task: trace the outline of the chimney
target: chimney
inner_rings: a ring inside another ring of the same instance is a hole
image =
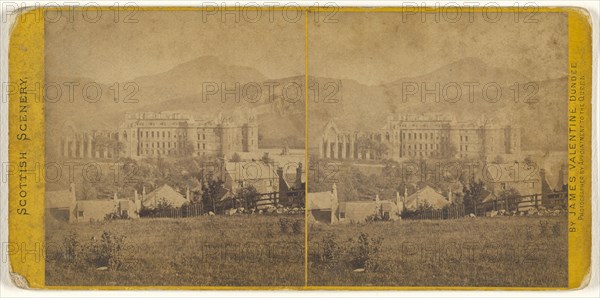
[[[338,220],[338,212],[339,212],[338,208],[338,204],[337,187],[335,183],[332,185],[332,189],[331,216],[331,224],[336,223]]]
[[[452,192],[451,187],[449,187],[448,192],[448,200],[450,204],[453,204]]]
[[[139,211],[141,210],[141,200],[140,202],[137,190],[134,190],[134,204],[136,209],[135,210],[138,214],[139,216]]]
[[[284,174],[283,167],[279,166],[277,167],[278,185],[278,189],[279,195],[281,200],[287,200],[287,193],[289,189],[288,189]]]
[[[190,201],[190,191],[189,187],[186,187],[186,199],[189,203]]]
[[[332,192],[333,196],[336,201],[338,200],[337,193],[337,187],[335,183],[332,186]]]
[[[402,199],[402,202],[403,206],[402,207],[404,211],[406,208],[406,201],[408,196],[407,192],[407,188],[405,185],[404,191],[404,195]]]
[[[75,184],[71,182],[69,190],[70,194],[70,200],[73,208],[77,207],[76,206],[76,204],[77,198],[76,200]]]
[[[117,193],[115,192],[113,196],[113,200],[115,200],[116,202],[117,198]]]
[[[300,189],[302,186],[302,172],[303,168],[302,167],[302,163],[299,163],[297,168],[296,170],[296,174],[295,187],[296,189]]]
[[[396,203],[399,214],[400,213],[403,211],[403,203],[400,195],[398,191],[396,193]]]

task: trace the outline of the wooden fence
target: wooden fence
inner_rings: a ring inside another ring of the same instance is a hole
[[[475,207],[475,214],[482,217],[486,212],[504,210],[507,212],[521,212],[542,207],[549,209],[567,209],[567,192],[554,192],[556,193],[526,195],[513,198],[509,198],[502,200],[496,200],[484,203],[477,204]]]
[[[478,216],[484,216],[489,212],[503,210],[508,213],[515,211],[521,212],[542,207],[549,209],[567,209],[567,192],[556,192],[547,194],[535,194],[515,197],[503,200],[497,200],[484,203],[475,204],[473,207],[473,213]],[[424,210],[407,219],[441,220],[463,218],[466,214],[464,205],[460,204],[458,205],[450,205],[441,209]]]
[[[452,219],[456,219],[461,218],[465,216],[465,212],[464,205],[460,204],[455,205],[450,205],[441,209],[437,209],[425,210],[416,215],[413,219],[437,220]]]
[[[209,211],[212,211],[217,214],[224,214],[228,210],[234,208],[243,208],[247,210],[252,208],[261,209],[265,209],[271,206],[276,208],[283,207],[304,207],[304,191],[288,191],[284,197],[280,196],[279,192],[265,193],[260,194],[258,199],[251,202],[238,198],[231,198],[214,202],[214,210],[206,208],[201,203],[175,208],[168,208],[157,210],[147,210],[140,215],[141,217],[158,218],[180,218],[201,216]]]

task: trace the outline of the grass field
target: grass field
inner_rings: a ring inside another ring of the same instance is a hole
[[[46,285],[145,286],[176,285],[204,286],[304,286],[304,215],[242,216],[209,216],[179,219],[157,219],[117,220],[104,222],[71,224],[53,222],[47,223],[46,232],[48,254],[46,262]],[[118,269],[106,268],[100,263],[87,260],[79,255],[100,251],[113,251],[122,265]],[[301,221],[302,231],[282,231],[280,221],[283,217],[289,222]],[[105,231],[114,237],[102,242],[102,235]],[[78,254],[69,253],[70,257],[63,256],[76,245]],[[113,250],[108,250],[101,245],[108,245]],[[123,236],[122,243],[115,240]]]
[[[454,220],[377,222],[361,225],[330,225],[312,224],[309,228],[309,284],[325,286],[482,286],[497,287],[567,287],[567,216],[556,217],[515,217],[469,218]],[[371,265],[363,271],[353,262],[358,254],[371,259]],[[362,233],[367,234],[372,244],[357,246],[357,238]],[[373,239],[382,239],[378,252]]]

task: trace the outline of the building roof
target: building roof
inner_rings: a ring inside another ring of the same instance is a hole
[[[117,202],[111,199],[95,199],[91,200],[83,200],[77,201],[77,209],[80,211],[88,211],[97,212],[115,209]]]
[[[143,197],[142,205],[146,207],[155,207],[162,201],[163,201],[169,204],[173,207],[179,207],[188,202],[186,198],[178,192],[168,185],[164,184],[164,185],[156,189]]]
[[[364,214],[367,216],[375,213],[376,209],[376,201],[349,201],[347,202],[341,202],[339,206],[339,212],[349,213],[356,214]]]
[[[68,190],[63,190],[59,191],[45,191],[45,208],[74,208],[75,201],[72,193]]]
[[[449,204],[448,200],[442,195],[429,186],[425,186],[406,198],[406,208],[413,210],[416,210],[420,204],[426,203],[432,207],[436,209],[440,209]]]
[[[398,208],[395,203],[389,200],[382,200],[380,201],[381,209],[384,212],[392,212],[397,211],[397,207]]]
[[[331,209],[332,207],[332,202],[334,198],[333,194],[330,190],[325,192],[320,192],[308,193],[308,209],[311,210],[322,210]]]

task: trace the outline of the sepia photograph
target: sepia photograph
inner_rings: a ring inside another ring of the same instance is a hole
[[[109,10],[101,10],[102,16],[92,22],[81,14],[45,23],[45,156],[46,160],[45,227],[47,257],[45,265],[46,286],[128,286],[291,287],[304,285],[305,251],[305,104],[303,88],[305,79],[305,28],[302,10],[293,19],[275,9],[260,17],[261,11],[197,10],[165,10],[122,10],[119,18]]]
[[[537,14],[533,21],[528,14],[498,13],[492,17],[484,13],[452,14],[452,20],[440,10],[429,13],[375,12],[371,13],[339,12],[335,23],[309,24],[309,83],[316,89],[327,85],[328,94],[308,99],[308,142],[309,170],[307,199],[308,227],[308,285],[315,286],[536,287],[566,287],[568,283],[567,179],[568,103],[568,16],[562,13]]]

